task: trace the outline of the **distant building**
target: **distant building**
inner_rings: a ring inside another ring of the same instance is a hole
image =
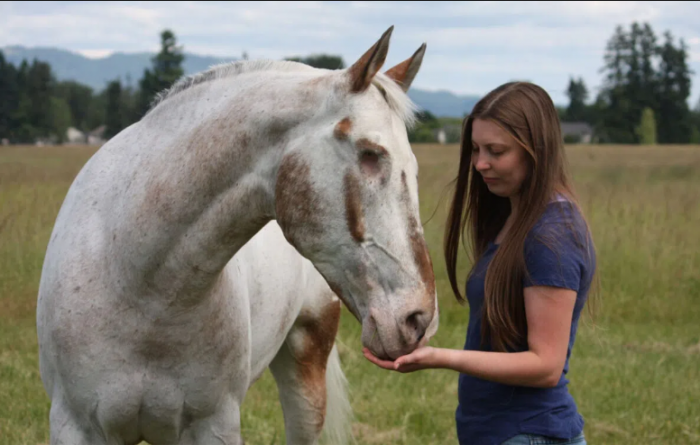
[[[441,145],[459,143],[461,138],[461,129],[462,129],[460,125],[450,124],[448,123],[434,130],[433,133],[436,141]]]
[[[592,127],[587,122],[561,122],[561,132],[565,142],[572,143],[580,143],[587,144],[592,142],[594,132]]]
[[[69,127],[66,132],[66,143],[71,144],[82,144],[86,143],[86,137],[84,133],[77,129],[73,127]]]
[[[437,139],[438,143],[444,145],[446,142],[446,133],[443,127],[437,130]]]
[[[103,145],[106,141],[104,134],[106,130],[106,125],[101,125],[87,134],[87,143],[90,145]]]

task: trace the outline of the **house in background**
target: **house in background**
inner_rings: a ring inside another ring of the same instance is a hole
[[[104,135],[106,129],[106,125],[102,125],[89,132],[84,133],[73,127],[69,127],[66,133],[66,140],[65,144],[74,145],[81,145],[85,144],[92,145],[102,145],[106,142]]]
[[[90,145],[103,145],[106,141],[105,137],[106,125],[101,125],[87,134],[87,143]]]
[[[592,128],[587,122],[561,122],[561,131],[563,139],[567,143],[577,143],[588,144],[592,142],[594,133]]]
[[[446,144],[450,144],[459,143],[461,138],[461,125],[449,124],[449,123],[441,126],[433,131],[434,137],[437,142],[442,145]]]
[[[66,132],[66,144],[82,144],[86,143],[86,138],[85,134],[81,131],[73,127],[69,127]]]

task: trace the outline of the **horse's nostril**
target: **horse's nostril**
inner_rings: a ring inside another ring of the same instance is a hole
[[[404,330],[405,340],[410,344],[419,343],[425,335],[426,331],[426,313],[420,309],[416,311],[412,312],[406,317]]]
[[[424,313],[421,311],[416,311],[412,313],[406,318],[406,324],[410,329],[415,331],[420,329],[420,322],[419,317]]]

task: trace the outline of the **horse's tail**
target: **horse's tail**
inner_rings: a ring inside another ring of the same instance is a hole
[[[343,445],[348,443],[349,439],[352,435],[351,429],[353,417],[352,408],[349,401],[347,389],[347,380],[341,367],[340,359],[337,348],[337,343],[335,343],[328,358],[326,373],[326,383],[327,393],[326,414],[323,431],[324,443],[335,445]]]

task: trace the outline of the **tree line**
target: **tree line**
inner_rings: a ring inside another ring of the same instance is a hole
[[[681,38],[677,45],[670,31],[663,33],[663,39],[659,39],[649,24],[633,22],[628,30],[618,25],[613,35],[608,41],[605,50],[603,72],[603,85],[592,103],[588,103],[589,91],[582,79],[570,78],[567,90],[570,105],[560,114],[564,120],[585,122],[592,126],[600,142],[636,144],[673,144],[700,143],[700,101],[693,110],[688,105],[691,89],[691,77],[694,73],[688,65],[688,47]]]
[[[688,66],[688,47],[682,39],[676,44],[670,32],[666,30],[660,42],[649,24],[633,22],[628,30],[617,26],[605,49],[602,87],[593,101],[583,79],[570,78],[567,89],[568,107],[558,109],[561,121],[585,122],[594,129],[594,141],[605,143],[700,143],[700,101],[694,110],[688,106],[693,73]],[[156,95],[174,84],[184,73],[182,66],[185,56],[172,30],[164,30],[160,35],[161,48],[136,84],[129,79],[116,79],[109,82],[104,90],[97,92],[87,86],[74,81],[57,81],[49,64],[36,60],[30,63],[25,60],[17,67],[6,61],[0,50],[0,139],[7,139],[12,143],[31,143],[41,139],[63,142],[68,128],[72,126],[86,133],[101,125],[106,125],[105,138],[111,137],[138,120],[146,113]],[[412,142],[435,142],[437,130],[447,128],[447,142],[458,142],[460,118],[437,118],[424,109],[419,115],[419,125],[408,133]],[[322,54],[305,57],[286,58],[319,68],[342,69],[346,67],[341,56]],[[571,138],[566,142],[578,142]]]
[[[57,81],[49,63],[35,60],[30,63],[25,60],[17,67],[7,62],[0,50],[0,138],[7,139],[12,143],[32,143],[41,139],[52,142],[64,142],[68,127],[74,127],[86,133],[102,125],[106,125],[105,136],[109,138],[142,117],[148,109],[152,100],[158,92],[171,86],[183,73],[181,66],[184,57],[172,31],[166,30],[161,33],[161,50],[152,60],[152,67],[145,70],[136,88],[128,78],[125,84],[119,78],[109,82],[103,91],[97,93],[90,87],[74,81]]]
[[[666,31],[661,42],[649,24],[633,22],[627,30],[621,26],[617,26],[605,49],[604,64],[600,71],[603,75],[603,85],[593,101],[588,88],[582,78],[570,78],[567,88],[568,106],[557,108],[561,122],[585,122],[593,129],[593,141],[601,143],[647,144],[663,143],[670,144],[700,143],[700,102],[692,109],[688,106],[693,72],[688,65],[688,49],[682,38],[677,45],[671,33]],[[425,111],[419,115],[420,124],[408,135],[412,142],[433,142],[438,128],[454,129],[455,121],[445,128],[445,121]],[[573,135],[565,137],[566,142],[581,142],[578,137]],[[447,134],[448,142],[455,142],[455,136]]]
[[[73,127],[85,133],[105,124],[104,136],[108,139],[144,116],[158,93],[172,86],[184,73],[182,66],[185,57],[182,46],[178,46],[175,34],[167,29],[160,33],[161,50],[152,58],[150,67],[145,70],[135,86],[130,79],[115,79],[108,82],[104,90],[96,92],[90,87],[74,81],[57,81],[49,63],[36,60],[29,62],[25,60],[17,67],[7,61],[0,50],[0,139],[6,139],[11,143],[33,143],[38,140],[50,142],[65,142],[68,127]],[[343,59],[337,56],[321,54],[304,57],[292,57],[285,59],[297,61],[321,68],[336,69],[346,68]]]

